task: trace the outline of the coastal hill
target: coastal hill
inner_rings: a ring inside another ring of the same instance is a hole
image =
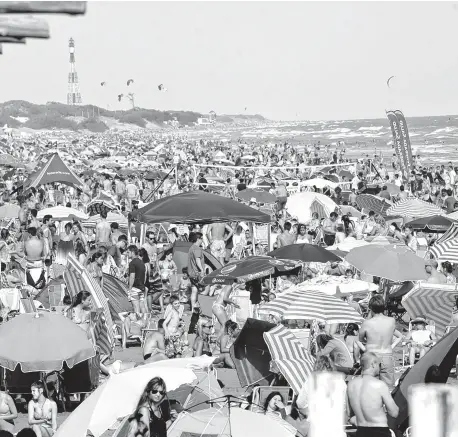
[[[0,104],[0,127],[6,125],[11,128],[25,128],[35,130],[60,130],[102,132],[112,129],[136,129],[140,128],[157,129],[184,126],[192,126],[197,124],[199,119],[205,119],[209,115],[191,111],[162,111],[151,109],[138,108],[125,111],[112,111],[92,105],[73,106],[55,102],[49,102],[43,105],[31,103],[27,101],[14,100]],[[240,123],[245,124],[256,124],[265,120],[261,115],[216,115],[216,125],[226,124],[231,125]]]

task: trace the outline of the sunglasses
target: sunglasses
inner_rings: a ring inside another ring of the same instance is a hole
[[[165,391],[159,390],[157,390],[153,389],[152,391],[151,389],[151,394],[155,395],[156,394],[165,395]]]

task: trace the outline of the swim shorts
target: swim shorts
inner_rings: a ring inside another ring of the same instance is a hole
[[[391,437],[391,432],[389,428],[387,427],[357,427],[357,431],[356,432],[355,437]]]
[[[224,258],[226,253],[225,254],[226,247],[225,242],[222,240],[214,240],[211,244],[210,248],[212,255],[216,257],[217,258]]]
[[[128,296],[128,300],[129,302],[136,301],[141,301],[145,299],[145,292],[137,288],[133,287],[132,288],[131,292],[130,290]]]

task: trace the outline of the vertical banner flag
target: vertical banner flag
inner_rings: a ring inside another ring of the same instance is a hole
[[[409,164],[407,142],[410,147],[410,140],[408,139],[407,126],[406,122],[404,117],[400,111],[398,111],[403,117],[402,129],[401,128],[401,124],[395,112],[396,111],[389,111],[386,113],[389,121],[392,132],[394,145],[395,150],[400,163],[401,171],[404,179],[408,181],[410,176],[411,167]],[[402,130],[405,135],[407,132],[407,137],[403,136]]]
[[[413,160],[412,151],[408,129],[406,120],[404,114],[399,110],[395,110],[394,112],[398,120],[400,130],[401,138],[401,143],[406,154],[407,158],[407,166],[409,171],[411,171],[413,167]]]

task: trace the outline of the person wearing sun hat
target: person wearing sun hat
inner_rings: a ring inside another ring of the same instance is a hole
[[[409,357],[409,362],[412,367],[415,363],[415,357],[418,352],[420,360],[433,345],[436,340],[435,334],[426,328],[427,324],[426,316],[419,316],[412,320],[411,323],[412,328],[407,335],[405,339],[406,344],[410,344]]]

